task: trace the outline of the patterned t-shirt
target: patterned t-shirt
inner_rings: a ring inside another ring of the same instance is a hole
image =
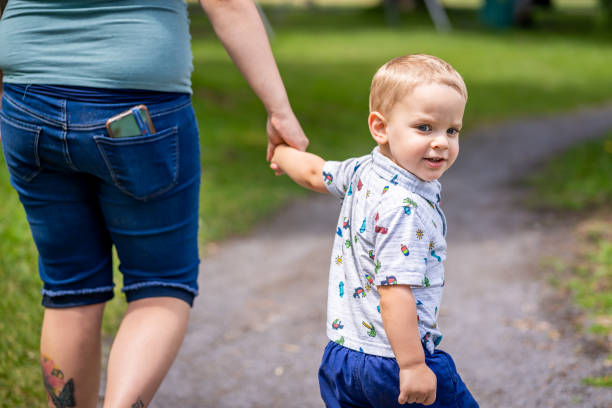
[[[370,354],[388,357],[395,357],[384,331],[380,311],[380,296],[377,289],[379,285],[410,284],[416,302],[419,334],[424,345],[431,353],[442,339],[437,323],[444,282],[444,262],[446,253],[446,220],[439,206],[441,185],[438,181],[424,182],[394,163],[376,149],[369,155],[340,162],[326,161],[323,170],[324,181],[330,193],[343,200],[332,252],[328,289],[327,334],[330,339],[348,348]]]

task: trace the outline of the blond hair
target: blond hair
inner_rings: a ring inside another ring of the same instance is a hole
[[[435,83],[449,86],[455,89],[467,100],[467,89],[461,75],[449,64],[443,60],[434,56],[423,54],[414,54],[394,58],[383,65],[374,75],[370,90],[369,106],[370,112],[377,111],[384,115],[388,114],[393,107],[398,101],[406,96],[418,85]]]

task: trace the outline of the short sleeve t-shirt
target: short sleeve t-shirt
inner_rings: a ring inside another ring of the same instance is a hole
[[[446,220],[439,206],[441,185],[438,181],[424,182],[394,163],[375,148],[370,155],[338,162],[328,160],[323,167],[323,178],[330,193],[343,200],[332,252],[329,279],[327,317],[327,334],[330,339],[348,348],[370,354],[389,357],[394,355],[384,331],[380,311],[380,296],[376,287],[382,285],[410,284],[416,302],[419,334],[424,345],[432,353],[443,337],[437,324],[444,283],[444,262],[446,254]]]
[[[182,0],[10,0],[0,20],[0,67],[3,71],[5,83],[90,87],[106,89],[132,89],[179,93],[191,93],[191,75],[193,68],[187,3]]]

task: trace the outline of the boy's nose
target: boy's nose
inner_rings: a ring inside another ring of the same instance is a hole
[[[431,144],[432,148],[437,149],[444,148],[448,148],[448,142],[447,138],[445,134],[439,134],[433,139]]]

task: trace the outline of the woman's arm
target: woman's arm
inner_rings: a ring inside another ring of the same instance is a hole
[[[287,94],[275,61],[264,26],[259,15],[257,8],[252,0],[200,0],[202,7],[209,17],[215,32],[230,56],[255,93],[263,103],[268,113],[267,129],[268,139],[267,160],[271,159],[274,148],[282,142],[304,152],[309,142],[291,108]]]

